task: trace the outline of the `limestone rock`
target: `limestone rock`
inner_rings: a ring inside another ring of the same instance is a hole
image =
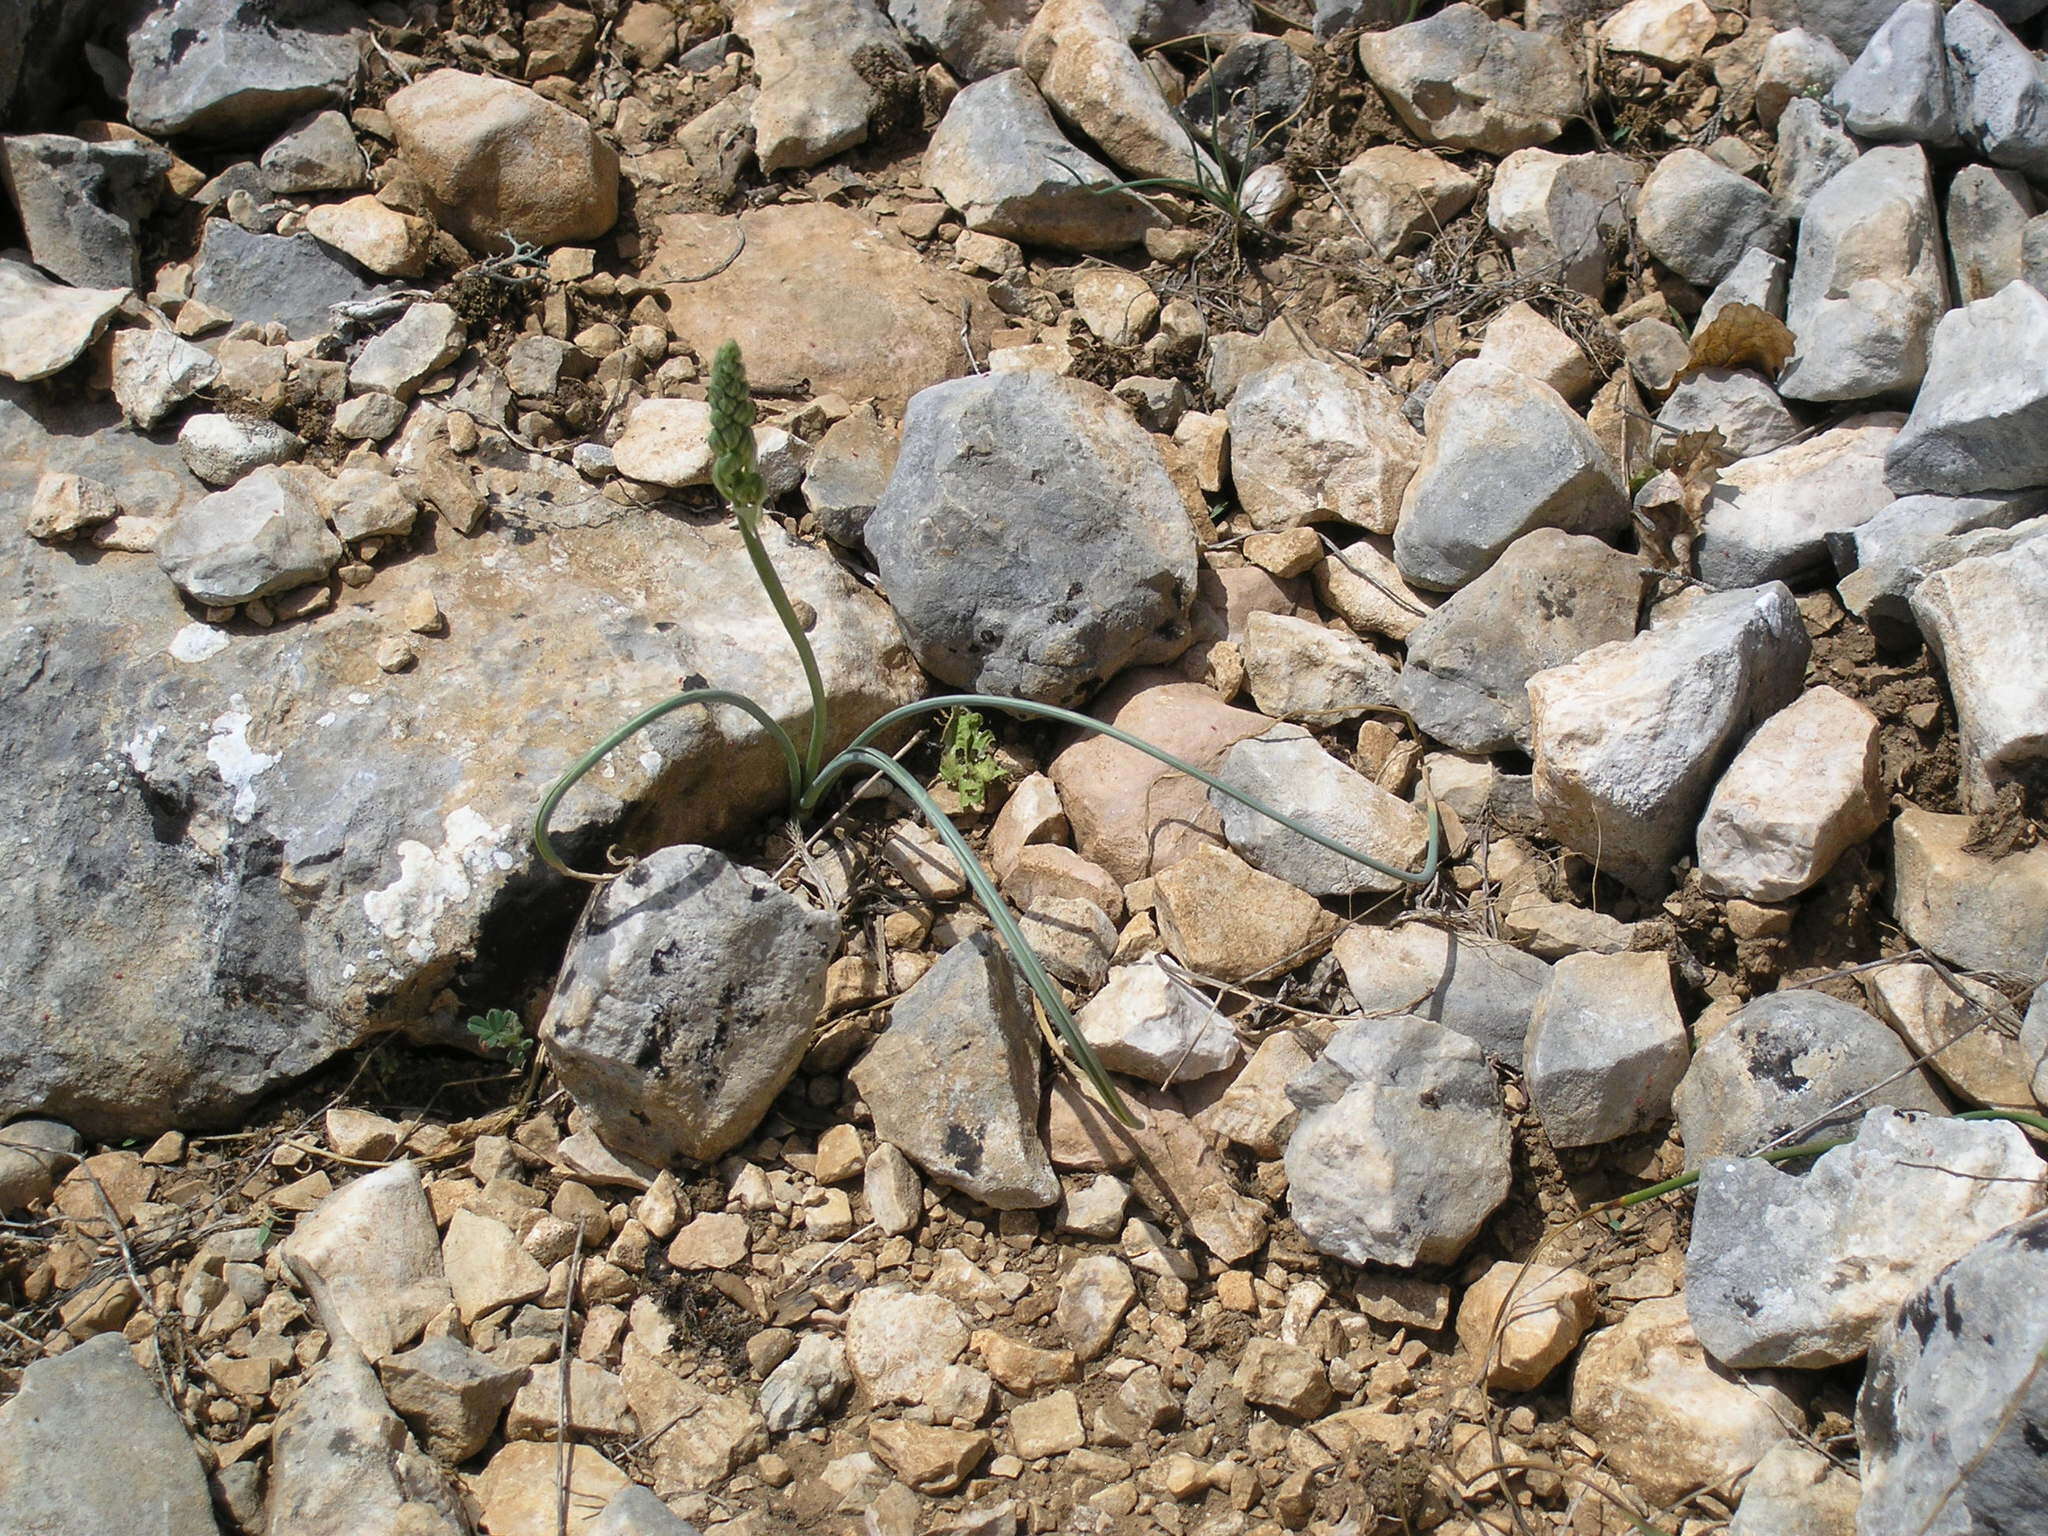
[[[2048,1214],[2037,1214],[1983,1241],[1912,1295],[1875,1342],[1857,1403],[1856,1426],[1864,1457],[1860,1530],[1923,1528],[1945,1536],[2001,1526],[2022,1529],[2040,1509],[2040,1453],[2034,1444],[2048,1410],[2048,1390],[2036,1365],[2047,1345]]]
[[[548,1272],[520,1244],[516,1235],[505,1223],[463,1207],[451,1216],[442,1244],[443,1261],[459,1315],[466,1326],[498,1310],[541,1296],[548,1286]]]
[[[1422,244],[1464,211],[1479,190],[1476,176],[1429,151],[1382,143],[1364,150],[1336,173],[1337,192],[1377,254],[1384,260]]]
[[[415,277],[424,272],[433,251],[433,228],[427,221],[392,208],[367,195],[332,204],[322,204],[308,210],[303,228],[315,239],[376,274],[389,277]]]
[[[1802,989],[1771,992],[1751,1002],[1699,1048],[1673,1098],[1690,1168],[1716,1157],[1743,1157],[1796,1130],[1812,1137],[1849,1132],[1874,1105],[1944,1114],[1942,1099],[1895,1034],[1860,1008],[1817,992]],[[1835,1107],[1865,1089],[1864,1096],[1844,1110]]]
[[[1962,762],[1962,797],[1966,809],[1990,810],[2001,782],[2032,780],[2048,747],[2048,682],[2031,662],[2048,627],[2048,542],[2035,538],[2000,553],[1967,558],[1921,581],[1912,599],[1913,609],[1929,645],[1941,662],[1957,712]]]
[[[300,1221],[278,1249],[285,1268],[309,1294],[324,1319],[344,1329],[356,1348],[374,1364],[417,1340],[427,1325],[454,1305],[435,1222],[415,1164],[402,1161],[356,1178],[328,1197]]]
[[[1627,518],[1628,499],[1617,468],[1583,422],[1554,390],[1489,363],[1472,358],[1453,366],[1431,394],[1425,411],[1426,443],[1422,461],[1404,494],[1394,538],[1395,557],[1403,574],[1416,586],[1453,591],[1480,576],[1515,539],[1537,528],[1554,527],[1573,533],[1601,534],[1617,530]]]
[[[1775,252],[1783,248],[1789,235],[1790,221],[1771,194],[1700,150],[1687,147],[1665,156],[1642,184],[1635,207],[1639,237],[1656,257],[1688,280],[1703,287],[1716,284],[1730,272],[1750,248]]]
[[[925,180],[961,214],[969,229],[1023,243],[1086,251],[1114,249],[1136,243],[1163,219],[1135,193],[1109,191],[1120,177],[1064,138],[1042,96],[1021,70],[1009,70],[972,84],[956,96],[931,138],[924,163]]]
[[[1938,146],[1953,141],[1956,124],[1951,99],[1949,66],[1943,39],[1943,9],[1936,0],[1907,0],[1890,16],[1848,70],[1835,81],[1827,101],[1841,113],[1846,127],[1860,138],[1878,141],[1914,140]]]
[[[349,191],[368,185],[368,167],[348,120],[339,110],[328,109],[316,113],[275,140],[260,157],[259,165],[266,187],[278,193]]]
[[[25,1369],[18,1392],[0,1409],[0,1528],[58,1536],[96,1536],[115,1531],[149,1531],[167,1536],[219,1536],[205,1473],[185,1427],[117,1332],[93,1337],[63,1354],[34,1361]]]
[[[2043,75],[2039,57],[2009,29],[1994,10],[1973,0],[1963,0],[1942,18],[1942,33],[1955,103],[1956,128],[1990,161],[2018,169],[2037,179],[2048,170],[2048,126],[2042,119],[2048,108],[2048,78]]]
[[[1594,1281],[1576,1269],[1540,1263],[1531,1266],[1503,1260],[1493,1265],[1467,1289],[1457,1310],[1456,1329],[1461,1346],[1476,1359],[1486,1360],[1485,1384],[1505,1391],[1528,1391],[1537,1388],[1576,1346],[1597,1313]]]
[[[1174,177],[1194,182],[1206,176],[1220,183],[1223,174],[1168,105],[1152,75],[1125,40],[1125,34],[1101,0],[1046,0],[1019,40],[1019,62],[1056,112],[1094,143],[1115,166],[1132,177]]]
[[[1853,1536],[1861,1490],[1858,1481],[1829,1458],[1802,1445],[1786,1442],[1767,1452],[1743,1481],[1741,1503],[1728,1527],[1729,1536]]]
[[[528,1375],[526,1367],[502,1365],[449,1335],[435,1332],[414,1348],[382,1360],[377,1367],[386,1399],[417,1436],[428,1453],[448,1465],[466,1461],[482,1450]]]
[[[1669,1116],[1672,1094],[1685,1073],[1689,1058],[1687,1035],[1673,995],[1668,960],[1655,953],[1575,953],[1559,958],[1530,1020],[1523,1065],[1531,1102],[1553,1146],[1592,1146],[1649,1129]]]
[[[1150,438],[1098,387],[1046,373],[1016,372],[974,377],[926,389],[911,401],[894,476],[863,533],[900,622],[927,671],[953,685],[1070,706],[1125,664],[1177,653],[1195,588],[1195,545],[1185,509]]]
[[[1945,314],[1936,328],[1927,375],[1909,416],[1887,454],[1887,480],[1893,491],[1968,494],[2048,485],[2048,367],[2041,348],[2048,343],[2048,295],[2028,282],[2014,282],[1992,295]]]
[[[1401,870],[1420,871],[1426,857],[1429,828],[1424,814],[1331,756],[1300,726],[1283,725],[1232,746],[1217,774],[1225,782],[1358,851]],[[1315,896],[1397,891],[1404,883],[1299,835],[1239,801],[1212,788],[1209,801],[1219,811],[1230,847],[1255,867]]]
[[[1563,155],[1530,147],[1509,155],[1497,168],[1487,207],[1487,224],[1510,251],[1518,276],[1555,281],[1598,299],[1605,291],[1610,258],[1628,232],[1630,209],[1644,174],[1640,166],[1618,154]]]
[[[1631,0],[1601,23],[1599,38],[1609,50],[1646,58],[1675,70],[1700,59],[1716,34],[1715,13],[1701,0]]]
[[[369,341],[349,369],[349,383],[352,390],[379,390],[403,399],[411,396],[422,382],[459,357],[466,340],[466,326],[451,306],[433,302],[413,304],[398,321]]]
[[[566,962],[540,1033],[556,1072],[603,1139],[615,1149],[657,1164],[677,1155],[710,1161],[749,1134],[799,1065],[823,1001],[825,970],[837,939],[833,920],[710,848],[683,845],[660,850],[602,889]]]
[[[335,4],[301,3],[272,13],[253,13],[235,0],[175,0],[146,10],[128,31],[126,100],[129,121],[142,132],[159,137],[182,135],[213,140],[256,137],[308,110],[343,101],[358,74],[361,13]]]
[[[1489,321],[1483,336],[1479,357],[1539,379],[1575,406],[1583,404],[1596,383],[1595,373],[1580,345],[1525,300],[1508,306]]]
[[[889,15],[902,33],[939,57],[962,80],[977,82],[1016,66],[1018,42],[1037,7],[1029,0],[889,0]]]
[[[1156,963],[1116,966],[1096,996],[1076,1013],[1076,1022],[1105,1067],[1158,1083],[1194,1080],[1228,1068],[1238,1060],[1239,1046],[1234,1028],[1222,1014],[1194,989],[1182,984]]]
[[[1410,586],[1393,559],[1391,539],[1369,535],[1326,555],[1311,571],[1316,592],[1325,607],[1361,635],[1375,635],[1404,642],[1442,600],[1438,594],[1421,592]]]
[[[752,108],[756,154],[763,172],[809,167],[867,140],[872,126],[886,127],[915,109],[916,72],[889,22],[874,0],[743,0],[732,11],[733,30],[752,50],[760,90]]]
[[[898,1285],[862,1290],[855,1295],[847,1314],[845,1357],[854,1375],[873,1402],[913,1404],[925,1402],[943,1371],[959,1358],[969,1342],[970,1330],[954,1303],[942,1296],[913,1293]]]
[[[1756,114],[1765,127],[1775,128],[1785,109],[1794,98],[1820,99],[1849,66],[1849,59],[1826,36],[1798,27],[1774,33],[1765,44],[1755,83]]]
[[[134,142],[93,143],[56,134],[18,134],[0,138],[0,179],[14,204],[36,265],[64,282],[82,289],[122,289],[136,286],[140,279],[139,221],[154,210],[171,157],[157,145]]]
[[[1082,734],[1055,757],[1048,768],[1080,852],[1125,884],[1162,871],[1200,847],[1223,843],[1222,816],[1210,805],[1206,786],[1174,772],[1147,754],[1099,735]],[[1233,743],[1269,730],[1273,722],[1259,714],[1226,705],[1213,691],[1197,683],[1159,681],[1164,674],[1137,674],[1122,680],[1096,702],[1096,716],[1196,767],[1215,773]]]
[[[609,232],[617,218],[619,167],[616,151],[581,118],[526,87],[510,81],[441,68],[421,76],[392,95],[385,105],[404,164],[421,183],[438,222],[475,251],[502,249],[510,240],[545,246],[591,241]]]
[[[2048,492],[2039,491],[1967,497],[1921,494],[1901,496],[1870,520],[1829,540],[1841,578],[1835,587],[1844,607],[1864,618],[1879,635],[1895,643],[1907,644],[1918,631],[1910,601],[1924,577],[1974,555],[1994,553],[2047,530]]]
[[[1394,703],[1399,680],[1393,667],[1380,652],[1346,632],[1290,615],[1256,612],[1248,617],[1240,644],[1246,684],[1264,714],[1330,725]]]
[[[1754,901],[1787,901],[1818,882],[1845,850],[1871,835],[1889,818],[1881,775],[1878,720],[1866,707],[1824,685],[1810,691],[1765,722],[1742,748],[1714,791],[1698,831],[1700,873],[1708,889]]]
[[[282,323],[293,340],[305,339],[335,330],[334,306],[363,302],[381,292],[364,268],[309,234],[286,236],[249,233],[226,219],[206,223],[192,272],[193,299],[237,320],[255,324]]]
[[[276,1536],[340,1536],[344,1531],[401,1530],[427,1536],[467,1536],[470,1526],[459,1494],[445,1472],[418,1448],[403,1422],[386,1403],[374,1372],[360,1354],[338,1343],[306,1379],[276,1422],[271,1443],[267,1529]]]
[[[1858,158],[1860,148],[1839,121],[1839,117],[1819,101],[1801,96],[1789,101],[1779,119],[1777,153],[1773,161],[1769,186],[1790,217],[1803,218],[1811,200],[1830,180]]]
[[[2048,1195],[2048,1170],[2016,1125],[1976,1124],[1879,1108],[1866,1115],[1853,1142],[1822,1155],[1806,1173],[1793,1175],[1754,1159],[1709,1159],[1702,1169],[1687,1260],[1685,1293],[1694,1328],[1708,1352],[1728,1366],[1824,1367],[1857,1359],[1906,1300],[1941,1269],[1993,1233],[2038,1211]]]
[[[1707,1358],[1692,1328],[1683,1297],[1673,1296],[1638,1302],[1617,1325],[1594,1332],[1585,1342],[1572,1380],[1571,1409],[1574,1420],[1597,1440],[1613,1469],[1656,1504],[1682,1499],[1698,1488],[1732,1481],[1790,1438],[1805,1417],[1791,1391],[1792,1379],[1770,1371],[1739,1376]]]
[[[1462,752],[1486,752],[1530,745],[1527,681],[1541,671],[1571,662],[1598,645],[1631,639],[1635,633],[1645,585],[1641,561],[1591,537],[1541,527],[1512,542],[1489,571],[1453,595],[1408,635],[1407,661],[1400,677],[1398,699],[1426,734]]]
[[[1225,850],[1206,844],[1157,875],[1156,912],[1161,940],[1176,958],[1199,974],[1233,982],[1270,977],[1309,959],[1335,928],[1335,920],[1308,895],[1259,870]]]
[[[1366,32],[1358,47],[1365,71],[1409,128],[1426,142],[1499,155],[1554,139],[1585,106],[1577,63],[1558,40],[1499,22],[1462,0],[1432,16],[1383,32]]]
[[[24,262],[0,257],[0,374],[11,380],[28,382],[50,377],[74,363],[98,337],[128,294],[126,289],[76,289],[52,282]]]
[[[1377,379],[1304,357],[1254,374],[1241,383],[1229,406],[1231,478],[1245,513],[1259,529],[1282,529],[1335,519],[1383,534],[1393,533],[1403,494],[1423,454],[1423,440],[1407,422],[1391,393]]]
[[[1951,182],[1946,212],[1946,230],[1955,271],[1957,304],[1967,305],[1995,293],[2024,276],[2024,231],[2036,212],[2036,200],[2025,179],[2014,172],[1975,164],[1962,168]]]
[[[273,467],[251,472],[232,487],[202,499],[172,521],[158,538],[157,559],[165,574],[195,602],[218,605],[236,604],[325,579],[343,557],[342,547],[321,516],[316,501],[300,479]]]
[[[777,1433],[807,1428],[828,1416],[851,1386],[854,1378],[849,1368],[846,1344],[823,1333],[806,1333],[793,1351],[762,1383],[759,1406],[768,1430]]]
[[[1748,369],[1705,368],[1679,380],[1657,414],[1657,426],[1672,439],[1694,432],[1721,431],[1727,452],[1740,461],[1793,444],[1805,430],[1762,376]]]
[[[203,350],[167,331],[152,328],[121,330],[114,337],[111,355],[114,393],[125,419],[144,432],[153,429],[185,400],[214,384],[221,372],[215,359]]]
[[[1995,857],[1968,851],[1972,819],[1907,807],[1893,821],[1892,901],[1894,916],[1908,937],[1955,966],[2028,978],[2040,975],[2048,954],[2048,845]]]
[[[1781,394],[1806,401],[1842,401],[1905,393],[1918,388],[1927,369],[1933,328],[1948,306],[1948,284],[1926,155],[1918,145],[1875,147],[1830,179],[1809,201],[1802,220],[1785,317],[1799,345],[1778,379]]]
[[[1799,691],[1811,646],[1788,590],[1772,585],[1696,597],[1660,609],[1649,629],[1630,641],[1601,645],[1571,663],[1536,674],[1529,680],[1534,800],[1552,836],[1599,862],[1603,870],[1644,890],[1664,887],[1672,860],[1686,848],[1714,781],[1744,732],[1788,703]]]
[[[2038,1061],[2021,1030],[2015,1039],[2012,1005],[1997,990],[1972,978],[1956,977],[1954,988],[1931,965],[1909,963],[1884,966],[1867,974],[1863,982],[1872,1010],[1898,1031],[1916,1057],[1933,1052],[1927,1065],[1954,1093],[1978,1106],[2029,1109],[2032,1105],[2031,1081]]]
[[[851,1074],[874,1118],[876,1136],[898,1147],[935,1178],[999,1209],[1047,1207],[1057,1201],[1060,1189],[1035,1128],[1040,1104],[1039,1038],[1023,983],[990,934],[981,931],[953,946],[891,1009],[890,1026]]]
[[[1405,1266],[1451,1262],[1458,1256],[1509,1193],[1509,1136],[1495,1081],[1476,1044],[1464,1036],[1411,1015],[1360,1021],[1339,1030],[1319,1060],[1287,1090],[1302,1115],[1286,1147],[1290,1215],[1313,1249],[1349,1263]]]
[[[1360,924],[1346,929],[1332,947],[1354,999],[1368,1015],[1405,1014],[1429,1020],[1471,1037],[1487,1054],[1521,1070],[1533,1015],[1551,980],[1551,966],[1504,943],[1487,942],[1428,924],[1408,923],[1384,928]]]
[[[557,1529],[560,1448],[534,1441],[512,1441],[494,1454],[472,1486],[482,1509],[482,1526],[491,1536],[552,1536]],[[571,1446],[567,1479],[571,1497],[570,1536],[595,1536],[595,1523],[610,1501],[632,1483],[629,1478],[599,1452],[585,1445]]]

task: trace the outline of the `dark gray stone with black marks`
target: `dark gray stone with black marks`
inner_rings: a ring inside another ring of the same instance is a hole
[[[822,1006],[825,972],[837,944],[836,922],[760,874],[707,847],[685,844],[664,848],[635,865],[593,899],[540,1029],[552,1066],[608,1148],[658,1165],[676,1157],[715,1159],[752,1132],[798,1067]]]
[[[1041,1103],[1040,1040],[1025,985],[993,935],[984,931],[956,943],[892,1008],[889,1027],[851,1074],[873,1119],[876,1137],[897,1147],[934,1178],[998,1209],[1042,1208],[1056,1203],[1061,1189],[1036,1128]]]
[[[1946,1106],[1925,1069],[1912,1066],[1912,1054],[1897,1034],[1865,1010],[1814,990],[1773,992],[1750,1003],[1698,1050],[1673,1099],[1689,1169],[1709,1158],[1746,1156],[1791,1133],[1802,1140],[1851,1134],[1865,1112],[1877,1104],[1946,1114]],[[1866,1096],[1838,1111],[1843,1101],[1867,1090]]]
[[[1873,1348],[1856,1410],[1863,1493],[1857,1530],[1865,1536],[1917,1531],[1927,1536],[2039,1533],[2048,1529],[2048,1323],[2048,1212],[2003,1229],[1954,1262],[1905,1303]]]
[[[1061,705],[1075,705],[1124,666],[1163,663],[1187,648],[1196,578],[1196,544],[1187,511],[1151,438],[1107,391],[1082,381],[1033,370],[954,379],[921,391],[909,401],[899,457],[886,492],[865,526],[864,538],[913,653],[926,670],[948,685]]]

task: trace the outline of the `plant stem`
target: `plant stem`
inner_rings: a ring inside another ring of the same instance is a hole
[[[848,764],[847,759],[898,723],[922,713],[952,708],[997,709],[1013,714],[1049,719],[1104,736],[1141,752],[1231,798],[1326,849],[1409,885],[1427,885],[1435,876],[1440,854],[1441,826],[1434,804],[1428,808],[1429,840],[1424,865],[1419,872],[1406,871],[1373,858],[1268,805],[1207,772],[1115,726],[1061,707],[993,695],[945,695],[902,706],[889,712],[857,735],[845,750],[814,779],[801,804],[800,813],[809,813]]]
[[[834,767],[862,764],[886,775],[911,801],[959,862],[968,882],[1026,982],[1036,996],[1106,1108],[1128,1127],[1139,1125],[1067,1009],[1057,985],[1046,972],[993,883],[962,834],[909,771],[891,757],[869,746],[851,747],[834,759]]]
[[[547,865],[565,876],[598,884],[612,877],[584,874],[569,867],[554,848],[549,831],[551,817],[569,790],[619,745],[650,724],[673,711],[692,704],[727,704],[740,709],[761,724],[783,752],[793,801],[803,795],[804,777],[794,744],[778,722],[750,698],[726,689],[691,689],[671,697],[641,712],[594,747],[554,783],[536,811],[532,833],[536,849]]]
[[[757,531],[762,513],[758,505],[737,512],[740,532],[752,565],[797,653],[804,672],[811,699],[810,728],[801,777],[792,798],[801,801],[820,771],[828,725],[826,695],[816,656]]]

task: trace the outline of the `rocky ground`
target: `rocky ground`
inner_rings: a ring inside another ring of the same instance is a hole
[[[2040,0],[1647,0],[1395,7],[1378,0],[384,0],[384,4],[0,2],[0,171],[19,230],[0,267],[9,864],[0,917],[0,1532],[650,1536],[1638,1532],[1891,1536],[2047,1530],[2048,916],[2048,81]],[[1123,1127],[1079,1084],[938,840],[872,786],[794,831],[772,740],[736,711],[679,711],[610,757],[554,819],[571,863],[636,862],[595,893],[546,869],[528,834],[542,792],[608,730],[683,686],[740,690],[801,736],[806,685],[710,481],[706,371],[736,338],[761,401],[768,544],[817,651],[837,745],[897,705],[962,688],[1089,710],[1400,869],[1435,871],[1413,886],[1339,856],[1117,743],[990,712],[981,807],[927,730],[889,743],[960,820],[1141,1124]]]

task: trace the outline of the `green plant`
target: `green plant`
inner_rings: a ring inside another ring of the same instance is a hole
[[[977,811],[985,809],[988,788],[1005,777],[1005,771],[994,759],[995,737],[981,715],[972,710],[961,708],[948,715],[941,734],[940,777],[956,793],[963,808]]]
[[[549,789],[536,811],[533,834],[536,849],[548,866],[572,878],[600,884],[616,875],[576,872],[560,857],[549,835],[550,820],[568,791],[618,746],[671,711],[692,706],[727,705],[751,716],[780,749],[788,776],[791,804],[798,819],[811,814],[846,772],[857,770],[886,777],[907,798],[951,851],[1020,973],[1092,1087],[1109,1109],[1128,1125],[1137,1123],[1069,1013],[1059,989],[1045,970],[965,838],[909,770],[875,745],[898,727],[925,714],[989,709],[1056,722],[1116,740],[1242,803],[1311,841],[1397,880],[1420,887],[1435,879],[1442,832],[1434,804],[1428,810],[1428,845],[1423,869],[1411,872],[1377,861],[1115,726],[1057,706],[987,694],[942,695],[890,710],[864,729],[828,763],[822,760],[828,733],[827,700],[814,653],[760,537],[765,498],[753,436],[754,409],[737,345],[728,341],[716,356],[709,388],[714,485],[731,507],[749,560],[801,663],[811,700],[806,746],[801,755],[788,732],[754,700],[730,690],[694,687],[643,710],[586,753]]]
[[[518,1015],[511,1010],[499,1008],[469,1018],[466,1027],[484,1049],[501,1053],[516,1072],[524,1067],[532,1044]]]

